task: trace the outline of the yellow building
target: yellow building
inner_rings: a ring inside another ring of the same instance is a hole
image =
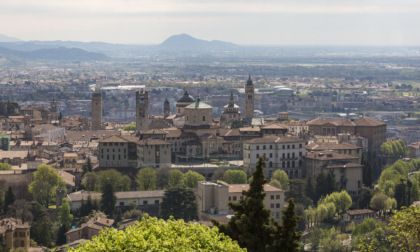
[[[4,219],[0,220],[0,236],[2,240],[5,244],[8,250],[9,249],[23,248],[27,251],[30,246],[30,225],[27,223],[22,223],[22,221],[18,219],[14,219],[10,218],[11,219]]]

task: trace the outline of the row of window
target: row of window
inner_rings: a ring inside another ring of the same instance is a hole
[[[293,145],[282,145],[282,149],[286,149],[286,146],[287,146],[287,149],[290,149],[291,146],[291,149],[295,149],[295,145],[293,143]],[[262,145],[262,149],[264,150],[266,149],[266,145]],[[259,151],[260,147],[258,144],[256,147],[257,151],[258,149]],[[273,145],[269,145],[269,149],[273,149]],[[299,144],[299,148],[301,148],[304,146],[301,144]]]
[[[148,205],[149,203],[149,201],[147,200],[143,200],[143,205]],[[124,206],[125,204],[124,200],[123,202],[122,200],[120,203],[119,201],[119,206]],[[160,202],[159,200],[154,200],[154,204],[158,205]]]
[[[107,145],[112,146],[124,146],[124,143],[114,143],[110,142],[108,143],[104,142],[103,145],[104,146],[109,146]]]
[[[294,154],[293,152],[291,156],[293,157],[290,157],[290,153],[287,153],[287,157],[288,159],[293,158],[294,160],[295,156],[295,152]],[[269,158],[273,158],[273,153],[269,153],[269,156],[267,156],[266,154],[267,159],[269,157]],[[286,159],[286,154],[284,153],[282,153],[282,159]],[[256,154],[256,155],[257,160],[260,156],[260,154]],[[302,157],[302,152],[299,152],[299,157]],[[248,158],[250,158],[250,154],[248,154]],[[277,155],[276,156],[277,158]]]

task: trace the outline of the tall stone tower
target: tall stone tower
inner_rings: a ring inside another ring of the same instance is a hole
[[[138,132],[142,132],[148,130],[149,124],[148,103],[148,91],[142,91],[144,90],[140,91],[136,91],[136,130]]]
[[[58,120],[57,107],[57,100],[56,102],[54,98],[53,99],[50,103],[50,113],[51,121],[56,121]]]
[[[165,99],[164,106],[164,118],[167,118],[170,114],[170,104],[168,100],[169,99]]]
[[[102,94],[100,93],[92,93],[92,110],[91,114],[92,120],[92,131],[101,129],[102,121]]]
[[[245,86],[245,118],[249,120],[254,117],[254,86],[250,76],[249,74],[249,77]]]

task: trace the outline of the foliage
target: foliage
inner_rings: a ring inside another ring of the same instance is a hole
[[[197,186],[198,181],[206,181],[205,177],[202,175],[196,172],[189,170],[188,172],[183,175],[183,184],[187,187],[192,188],[196,188]]]
[[[6,163],[0,163],[0,170],[12,170],[12,168],[10,164]]]
[[[157,189],[163,189],[167,187],[168,186],[169,172],[169,168],[163,167],[156,169],[156,185]]]
[[[388,158],[392,158],[394,161],[405,156],[407,153],[407,151],[405,143],[403,139],[398,139],[400,140],[389,140],[383,143],[380,148],[381,152],[385,154]]]
[[[11,186],[9,186],[7,191],[5,195],[4,204],[4,213],[7,213],[9,205],[13,204],[16,199],[16,197],[13,191]]]
[[[334,175],[330,172],[329,171],[326,175],[323,171],[317,176],[316,181],[316,185],[314,203],[318,201],[322,196],[325,196],[334,192],[337,191]]]
[[[288,186],[289,180],[289,178],[286,172],[282,170],[277,170],[272,174],[271,181],[277,180],[281,185],[281,189],[282,189],[286,190]]]
[[[326,196],[325,198],[320,201],[319,205],[324,204],[333,203],[336,209],[336,213],[339,215],[343,214],[345,212],[350,208],[352,204],[352,200],[349,194],[344,190],[340,191],[342,192],[333,192],[333,193]]]
[[[82,180],[82,184],[85,188],[86,190],[90,191],[94,191],[95,189],[98,185],[99,177],[97,173],[93,172],[88,172],[86,173],[85,173]]]
[[[362,191],[359,197],[358,202],[358,208],[361,209],[365,209],[369,207],[370,205],[371,198],[373,197],[373,193],[371,189],[366,188],[362,188]]]
[[[164,219],[169,219],[171,215],[176,219],[182,219],[186,221],[197,220],[198,218],[198,213],[197,206],[196,197],[194,193],[191,189],[180,187],[176,188],[170,188],[165,191],[161,205],[160,213],[160,217]]]
[[[389,239],[394,248],[398,248],[399,251],[420,251],[420,208],[416,207],[410,207],[399,211],[394,212],[394,216],[390,220],[389,227],[390,225],[391,230],[395,232],[395,235],[390,236]]]
[[[111,184],[113,188],[114,191],[129,191],[131,186],[131,179],[126,175],[122,176],[120,172],[119,172],[114,169],[110,169],[108,170],[100,171],[98,176],[99,180],[97,184],[96,190],[101,192],[106,184]]]
[[[156,188],[156,173],[154,169],[150,167],[146,167],[139,170],[136,177],[136,182],[138,186],[138,190],[145,191],[151,190],[155,190]]]
[[[53,246],[52,240],[51,223],[47,215],[44,215],[41,220],[35,221],[33,222],[31,226],[31,238],[35,241],[36,241],[38,245],[49,247]]]
[[[79,217],[82,217],[87,216],[93,212],[91,211],[99,210],[99,205],[97,201],[95,199],[94,202],[89,194],[86,203],[83,199],[81,206],[79,210]]]
[[[37,170],[34,174],[34,180],[29,186],[28,190],[38,202],[48,207],[49,203],[55,199],[56,193],[56,189],[65,189],[65,183],[63,178],[59,175],[55,169],[47,165],[43,164],[43,165],[38,166]]]
[[[300,233],[295,232],[298,218],[295,213],[293,199],[290,199],[288,207],[283,212],[283,225],[279,224],[276,220],[270,217],[270,211],[265,208],[264,203],[265,194],[263,188],[264,184],[267,183],[264,174],[264,167],[265,162],[262,156],[257,163],[249,190],[243,192],[244,198],[237,203],[229,203],[229,207],[234,211],[234,215],[227,224],[221,224],[213,219],[214,225],[220,228],[220,231],[230,236],[232,239],[237,240],[240,246],[246,248],[250,251],[294,251],[299,250],[298,244],[300,237]]]
[[[88,157],[86,162],[82,165],[83,174],[87,173],[88,172],[92,172],[93,167],[91,161],[90,157]]]
[[[222,169],[218,168],[220,169],[215,170],[211,178],[211,182],[212,181],[222,180],[223,178],[223,174],[224,176],[225,171],[226,170]]]
[[[61,224],[67,227],[71,227],[71,225],[73,221],[73,216],[70,212],[70,206],[66,199],[63,199],[62,204],[59,209],[58,216],[58,218]]]
[[[116,202],[116,197],[115,195],[113,186],[110,184],[105,184],[102,191],[101,200],[100,202],[101,208],[107,216],[112,217],[114,210]]]
[[[390,243],[387,238],[391,234],[391,230],[388,227],[384,222],[378,222],[371,218],[367,218],[361,223],[356,226],[352,232],[352,246],[355,250],[358,247],[364,250],[362,247],[366,246],[367,244],[363,245],[367,240],[371,243],[368,245],[372,248],[375,248],[375,251],[389,251]]]
[[[123,216],[125,220],[126,219],[135,219],[140,220],[143,216],[143,214],[140,210],[136,209],[131,209],[133,210],[126,211]]]
[[[151,218],[143,217],[141,222],[137,222],[134,226],[130,226],[124,231],[118,231],[114,229],[106,229],[100,232],[100,234],[89,241],[80,245],[75,249],[70,249],[69,251],[125,251],[246,251],[239,247],[237,243],[218,231],[218,228],[211,228],[198,224],[186,223],[182,220],[170,220],[166,221],[155,218]]]
[[[183,173],[179,170],[174,169],[169,171],[168,182],[168,188],[174,188],[183,186]]]
[[[130,125],[126,125],[126,126],[122,128],[122,130],[127,131],[136,131],[136,125],[134,124],[128,124]]]
[[[223,176],[223,181],[224,181],[229,184],[243,184],[247,183],[247,176],[245,172],[241,170],[230,170],[230,169],[226,171]]]

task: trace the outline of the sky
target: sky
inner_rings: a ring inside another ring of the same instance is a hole
[[[243,45],[396,45],[400,46],[420,45],[420,0],[415,0],[0,0],[0,34],[25,40],[49,40],[96,41],[129,44],[159,44],[172,35],[186,33],[194,37],[207,40],[221,40]]]

